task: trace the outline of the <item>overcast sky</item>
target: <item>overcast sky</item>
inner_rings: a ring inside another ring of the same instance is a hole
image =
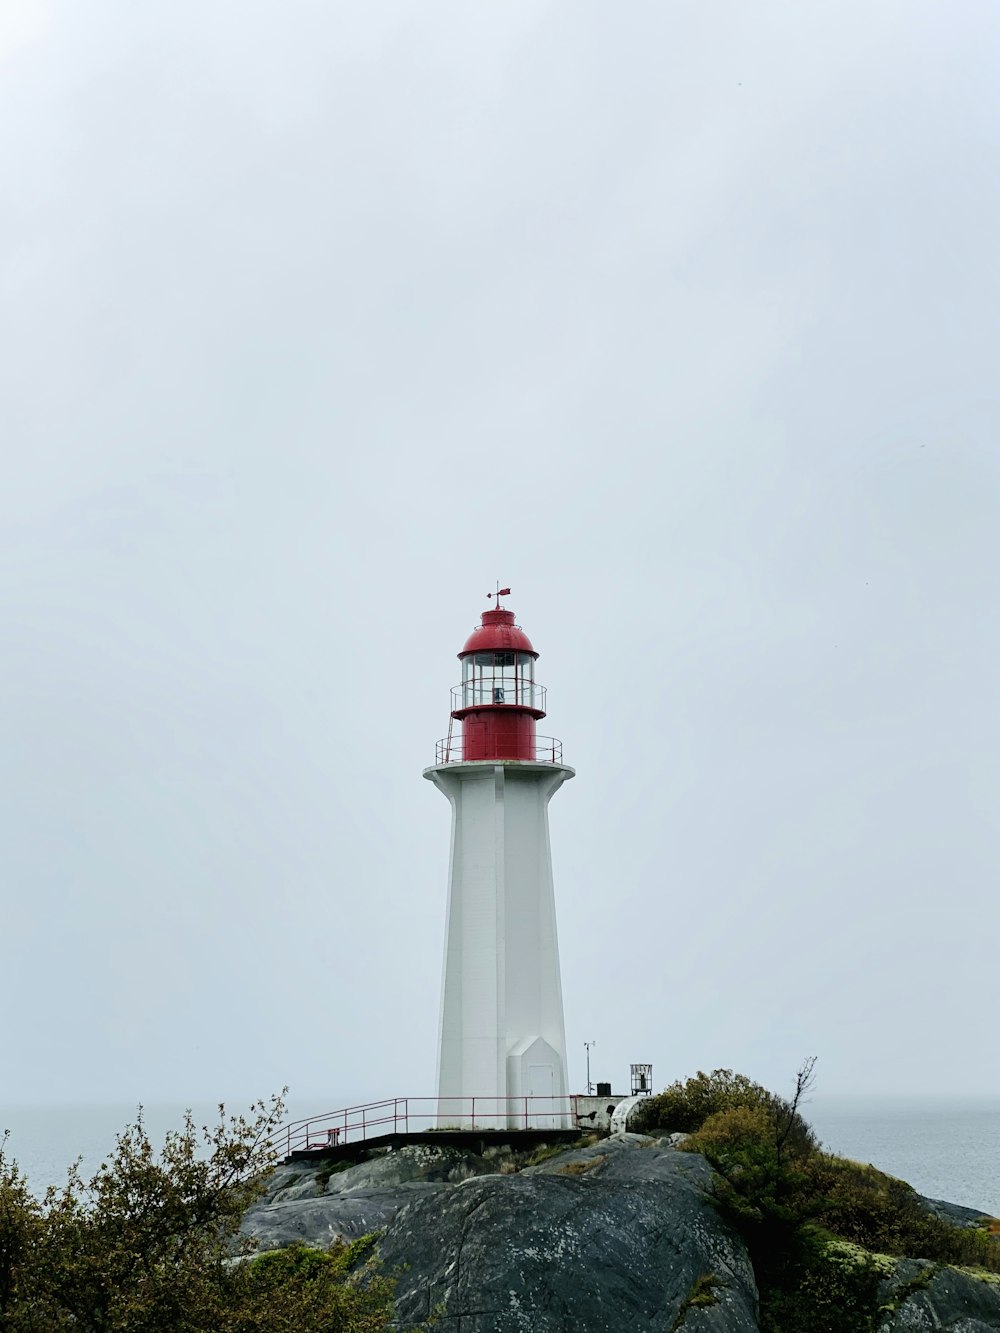
[[[596,1039],[592,1075],[625,1085],[630,1060],[652,1060],[655,1084],[721,1065],[784,1088],[805,1055],[818,1055],[819,1091],[998,1092],[998,578],[1000,567],[1000,79],[1000,20],[994,0],[775,0],[349,0],[50,0],[0,0],[0,606],[3,612],[1,1102],[196,1099],[270,1092],[285,1083],[315,1111],[360,1097],[433,1092],[450,811],[421,773],[445,731],[457,654],[499,578],[539,652],[552,732],[579,773],[550,807],[571,1081],[583,1088],[585,1040]]]

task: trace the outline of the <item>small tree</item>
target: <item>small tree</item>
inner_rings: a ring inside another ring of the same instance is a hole
[[[7,1131],[0,1139],[0,1329],[9,1329],[15,1311],[25,1296],[24,1282],[31,1255],[37,1243],[42,1223],[42,1210],[15,1163],[8,1160],[6,1153]]]
[[[284,1112],[280,1096],[253,1106],[249,1116],[227,1116],[220,1105],[218,1123],[199,1132],[188,1113],[181,1130],[169,1133],[161,1151],[154,1151],[141,1115],[118,1136],[114,1152],[88,1183],[81,1178],[78,1164],[70,1169],[63,1188],[50,1188],[41,1202],[33,1198],[17,1168],[0,1153],[0,1330],[4,1333],[46,1333],[67,1328],[79,1333],[252,1333],[266,1329],[321,1330],[325,1333],[373,1333],[387,1326],[390,1310],[389,1285],[375,1277],[365,1292],[350,1286],[346,1264],[319,1263],[287,1269],[284,1281],[257,1279],[250,1240],[238,1236],[242,1214],[259,1193],[276,1157],[270,1139]]]

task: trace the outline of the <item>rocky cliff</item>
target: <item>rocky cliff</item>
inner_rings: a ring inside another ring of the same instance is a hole
[[[759,1328],[755,1275],[744,1245],[709,1201],[711,1169],[701,1156],[676,1151],[669,1141],[624,1134],[531,1160],[501,1148],[483,1156],[457,1149],[410,1146],[351,1165],[289,1165],[275,1171],[266,1196],[245,1216],[244,1229],[264,1250],[299,1242],[321,1246],[380,1230],[378,1250],[382,1271],[395,1276],[398,1327],[408,1330],[434,1315],[440,1333],[627,1333],[650,1330],[666,1333],[752,1333]],[[947,1328],[959,1333],[1000,1333],[1000,1280],[914,1260],[886,1260],[879,1289],[879,1333]],[[974,1221],[972,1210],[955,1209],[954,1221]]]

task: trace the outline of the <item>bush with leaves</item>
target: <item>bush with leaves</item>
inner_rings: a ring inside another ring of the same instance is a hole
[[[387,1327],[391,1313],[390,1285],[374,1274],[364,1289],[352,1283],[343,1255],[325,1257],[310,1266],[285,1265],[265,1279],[249,1257],[253,1243],[238,1235],[242,1214],[259,1193],[275,1158],[270,1139],[284,1109],[280,1097],[256,1104],[249,1117],[226,1117],[222,1106],[218,1124],[199,1133],[189,1115],[180,1131],[169,1133],[161,1151],[155,1151],[140,1117],[119,1135],[114,1152],[88,1183],[73,1166],[63,1187],[49,1189],[42,1200],[33,1196],[17,1167],[0,1149],[0,1329],[5,1333],[39,1333],[65,1329],[87,1333],[251,1333],[283,1329],[332,1333],[374,1333]]]
[[[911,1185],[867,1165],[819,1151],[780,1148],[775,1120],[766,1110],[741,1107],[716,1113],[681,1145],[685,1150],[702,1153],[715,1168],[714,1195],[723,1210],[756,1248],[778,1246],[805,1224],[812,1223],[835,1236],[874,1253],[980,1267],[1000,1272],[1000,1239],[984,1230],[957,1226],[931,1213]]]
[[[911,1186],[868,1166],[823,1153],[798,1111],[811,1080],[813,1063],[808,1060],[798,1073],[794,1095],[787,1101],[728,1071],[715,1071],[666,1090],[663,1103],[670,1127],[690,1126],[682,1149],[703,1154],[714,1168],[713,1196],[721,1212],[745,1238],[761,1294],[761,1326],[765,1333],[864,1333],[878,1326],[879,1255],[906,1256],[1000,1271],[1000,1240],[981,1230],[958,1227],[929,1213]]]
[[[801,1224],[810,1217],[811,1203],[805,1166],[809,1153],[784,1151],[779,1141],[779,1128],[770,1108],[740,1106],[714,1113],[681,1146],[686,1151],[702,1153],[714,1167],[713,1196],[723,1212],[740,1229],[752,1251],[767,1251],[785,1248]]]
[[[817,1152],[805,1166],[809,1193],[816,1202],[814,1217],[827,1230],[868,1250],[896,1256],[905,1256],[1000,1271],[1000,1239],[981,1229],[957,1226],[929,1212],[912,1186],[869,1165]]]
[[[808,1224],[793,1233],[784,1249],[756,1253],[754,1260],[760,1298],[759,1324],[763,1333],[874,1333],[881,1321],[879,1286],[882,1275],[876,1261],[864,1252],[850,1253],[831,1245],[823,1233]]]
[[[708,1074],[701,1071],[684,1082],[676,1081],[662,1092],[647,1099],[636,1110],[630,1125],[638,1132],[649,1134],[675,1132],[692,1133],[699,1130],[712,1115],[735,1110],[758,1111],[766,1115],[774,1125],[783,1146],[793,1153],[811,1152],[818,1145],[815,1136],[798,1111],[798,1102],[811,1081],[814,1060],[807,1060],[797,1076],[803,1082],[797,1097],[790,1101],[772,1092],[745,1076],[726,1069],[717,1069]]]
[[[229,1333],[272,1333],[283,1328],[295,1333],[303,1329],[334,1333],[380,1333],[387,1327],[387,1314],[391,1307],[391,1285],[368,1266],[363,1287],[350,1281],[378,1237],[374,1233],[350,1244],[337,1243],[325,1251],[298,1244],[262,1255],[248,1264],[238,1306],[226,1327]]]
[[[0,1329],[12,1328],[11,1320],[18,1307],[28,1299],[26,1280],[30,1258],[39,1238],[41,1210],[26,1181],[15,1163],[7,1161],[4,1151],[7,1134],[0,1144]]]

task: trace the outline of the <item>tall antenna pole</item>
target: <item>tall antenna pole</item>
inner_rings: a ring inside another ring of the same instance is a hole
[[[591,1047],[596,1046],[596,1040],[584,1042],[587,1054],[586,1058],[587,1064],[587,1095],[590,1096],[593,1092],[593,1086],[591,1082],[590,1071],[590,1053]]]

